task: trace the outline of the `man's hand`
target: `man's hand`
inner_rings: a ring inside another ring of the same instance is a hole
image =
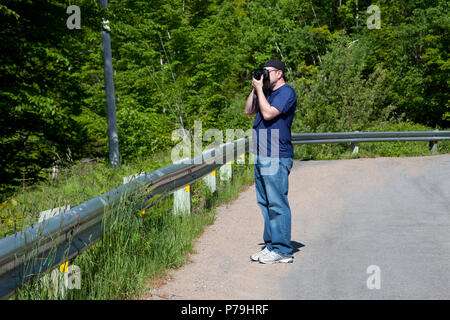
[[[258,80],[253,77],[252,80],[252,87],[256,90],[258,90],[258,88],[262,89],[263,85],[263,75],[261,75],[260,80]]]
[[[274,107],[270,105],[265,96],[263,90],[263,76],[262,74],[260,80],[256,80],[254,77],[252,80],[252,86],[254,90],[258,96],[259,109],[264,120],[270,120],[281,114],[281,111]],[[250,96],[249,97],[247,101],[247,104],[249,104]],[[249,114],[251,113],[246,113]]]

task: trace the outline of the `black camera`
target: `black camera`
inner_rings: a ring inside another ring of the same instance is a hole
[[[255,80],[260,80],[261,76],[262,74],[263,76],[263,81],[269,80],[269,74],[268,70],[261,68],[253,72],[253,78],[257,79]]]

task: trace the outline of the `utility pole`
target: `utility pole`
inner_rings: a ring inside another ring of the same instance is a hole
[[[103,20],[103,29],[101,33],[102,37],[104,69],[105,89],[106,98],[107,116],[108,139],[109,143],[109,155],[110,165],[113,167],[120,167],[119,143],[117,122],[116,109],[113,74],[112,57],[110,35],[109,21]],[[100,4],[107,8],[108,6],[108,0],[100,0]]]

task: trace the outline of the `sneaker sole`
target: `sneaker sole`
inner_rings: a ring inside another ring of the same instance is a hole
[[[262,255],[256,256],[254,258],[253,254],[251,257],[250,255],[250,259],[255,262],[258,262],[261,256]]]
[[[264,254],[254,254],[250,256],[251,261],[255,261],[255,262],[259,261],[260,257],[266,255]]]
[[[292,263],[294,262],[293,258],[285,258],[287,259],[282,259],[274,261],[268,261],[264,262],[260,260],[258,261],[263,264],[267,264],[284,263]]]

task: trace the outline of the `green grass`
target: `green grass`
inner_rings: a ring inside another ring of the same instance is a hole
[[[120,169],[112,169],[106,161],[101,161],[97,163],[88,163],[84,164],[80,162],[75,163],[68,169],[61,172],[57,180],[54,183],[50,178],[31,187],[21,190],[0,205],[0,238],[4,237],[26,228],[38,221],[40,212],[69,204],[74,207],[115,188],[119,187],[123,182],[123,177],[143,171],[149,172],[171,164],[170,153],[165,152],[148,159],[138,159],[132,162],[122,165]]]
[[[123,202],[105,217],[110,223],[101,240],[73,260],[72,264],[81,268],[81,290],[68,290],[67,299],[126,299],[133,298],[142,294],[150,283],[164,277],[169,269],[179,267],[187,262],[188,253],[192,253],[195,240],[203,231],[206,226],[213,223],[217,206],[235,199],[243,188],[253,183],[253,174],[252,165],[233,165],[233,179],[229,182],[223,182],[218,179],[216,192],[211,193],[202,179],[191,185],[192,207],[191,215],[176,215],[172,214],[173,202],[173,194],[158,202],[144,213],[133,205],[137,198],[132,198]],[[42,285],[39,280],[23,286],[13,299],[54,299],[50,287]]]

